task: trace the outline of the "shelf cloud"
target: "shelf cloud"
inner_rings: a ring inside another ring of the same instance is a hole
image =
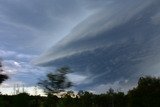
[[[94,14],[91,15],[72,29],[70,33],[67,35],[60,41],[35,61],[35,63],[44,66],[53,66],[57,67],[64,66],[70,66],[75,72],[75,73],[87,76],[85,79],[86,83],[84,84],[80,84],[81,87],[89,89],[98,85],[105,86],[105,84],[110,84],[115,83],[120,85],[117,86],[123,86],[128,87],[134,86],[140,76],[149,75],[157,75],[159,71],[158,70],[158,66],[160,62],[160,42],[159,44],[160,36],[160,25],[159,21],[160,13],[159,15],[160,7],[160,0],[124,0],[123,1],[113,0],[113,2],[109,2],[100,9],[97,9]]]

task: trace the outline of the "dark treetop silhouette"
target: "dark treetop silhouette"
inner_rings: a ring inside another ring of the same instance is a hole
[[[1,60],[0,61],[0,84],[7,79],[8,79],[8,76],[5,74],[3,74],[3,69],[2,68],[3,66]]]
[[[45,89],[43,90],[47,93],[58,93],[64,91],[64,89],[68,88],[72,86],[72,84],[68,79],[66,75],[67,74],[71,72],[70,68],[68,67],[62,67],[58,69],[57,69],[55,73],[48,73],[47,75],[47,79],[43,80],[42,80],[37,84],[41,87]]]

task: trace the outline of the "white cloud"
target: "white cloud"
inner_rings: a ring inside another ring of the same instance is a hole
[[[46,96],[46,95],[43,90],[43,89],[40,88],[36,86],[31,86],[33,87],[25,87],[25,92],[29,93],[31,95],[37,95]]]
[[[19,63],[15,61],[14,64],[16,67],[20,68],[21,67],[20,63]]]
[[[20,85],[19,83],[18,88],[17,86],[15,90],[19,90],[19,93],[22,93],[24,88],[24,92],[25,92],[31,95],[37,95],[46,96],[43,90],[38,87],[33,86],[29,87],[26,87],[22,85],[24,84]],[[3,84],[4,85],[0,87],[0,91],[2,94],[13,95],[15,94],[14,89],[14,85],[16,86],[18,84],[14,84],[13,83],[12,87],[10,86],[8,87],[7,85]]]
[[[75,84],[78,85],[84,83],[84,81],[86,80],[87,76],[82,75],[78,74],[71,73],[73,74],[68,74],[69,79]]]

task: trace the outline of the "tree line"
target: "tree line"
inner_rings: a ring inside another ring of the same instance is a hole
[[[46,79],[42,80],[40,80],[38,84],[40,87],[44,89],[44,91],[47,95],[47,97],[37,96],[30,96],[29,94],[25,93],[21,93],[17,95],[11,95],[13,96],[5,95],[0,95],[0,107],[160,107],[160,78],[156,77],[148,77],[150,76],[142,77],[140,78],[136,87],[130,90],[129,90],[127,94],[124,94],[124,92],[116,92],[112,89],[109,89],[106,93],[100,94],[95,94],[86,91],[80,90],[76,96],[72,90],[67,92],[64,90],[74,85],[70,82],[66,75],[71,72],[72,72],[69,67],[63,67],[58,69],[53,73],[54,72],[46,74]],[[57,97],[57,95],[62,92],[66,92],[65,94],[61,95],[61,97]],[[7,76],[6,75],[5,79],[0,79],[4,81],[9,77]],[[3,75],[5,74],[0,74]]]
[[[17,95],[10,96],[6,95],[0,95],[0,107],[160,107],[160,78],[152,77],[141,77],[138,82],[138,83],[137,87],[136,87],[131,90],[129,90],[127,94],[124,94],[124,92],[114,92],[114,90],[112,89],[108,90],[106,93],[97,95],[86,91],[79,91],[77,95],[73,98],[72,96],[71,98],[71,93],[68,93],[64,96],[60,98],[55,95],[51,94],[48,93],[47,97],[37,96],[30,96],[30,95],[26,93],[22,93]]]

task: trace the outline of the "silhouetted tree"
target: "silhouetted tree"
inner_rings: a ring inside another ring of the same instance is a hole
[[[129,103],[130,107],[160,107],[160,78],[152,77],[141,77],[138,82],[138,86],[137,87],[133,89],[128,92]]]
[[[79,90],[77,95],[79,96],[77,97],[80,97],[84,95],[85,93],[85,91],[81,90]]]
[[[74,97],[75,96],[74,91],[70,90],[71,91],[67,91],[67,95],[72,96],[70,97]]]
[[[12,106],[15,107],[29,107],[29,100],[30,96],[26,93],[21,93],[19,94],[15,96],[14,95],[13,102]]]
[[[138,86],[129,91],[126,95],[122,92],[116,92],[112,89],[109,89],[106,93],[102,94],[95,94],[85,91],[79,91],[78,94],[79,97],[73,98],[69,95],[73,95],[73,91],[68,91],[68,92],[65,97],[63,97],[59,98],[51,93],[49,93],[47,97],[39,96],[31,96],[25,93],[23,93],[16,95],[11,96],[9,95],[0,95],[0,107],[160,107],[160,78],[150,77],[142,77],[139,79]],[[54,75],[57,74],[56,72]]]
[[[2,66],[3,68],[2,63],[0,59],[0,84],[7,79],[8,79],[8,76],[5,74],[3,74],[3,70]]]
[[[47,78],[46,80],[42,80],[38,83],[40,87],[42,87],[46,93],[58,93],[64,91],[64,89],[68,88],[72,86],[72,84],[69,80],[66,75],[67,74],[71,72],[70,68],[66,67],[62,67],[58,69],[57,68],[56,73],[49,73],[47,74]]]
[[[44,103],[44,107],[57,107],[57,105],[59,101],[58,102],[58,97],[54,95],[49,93]]]

